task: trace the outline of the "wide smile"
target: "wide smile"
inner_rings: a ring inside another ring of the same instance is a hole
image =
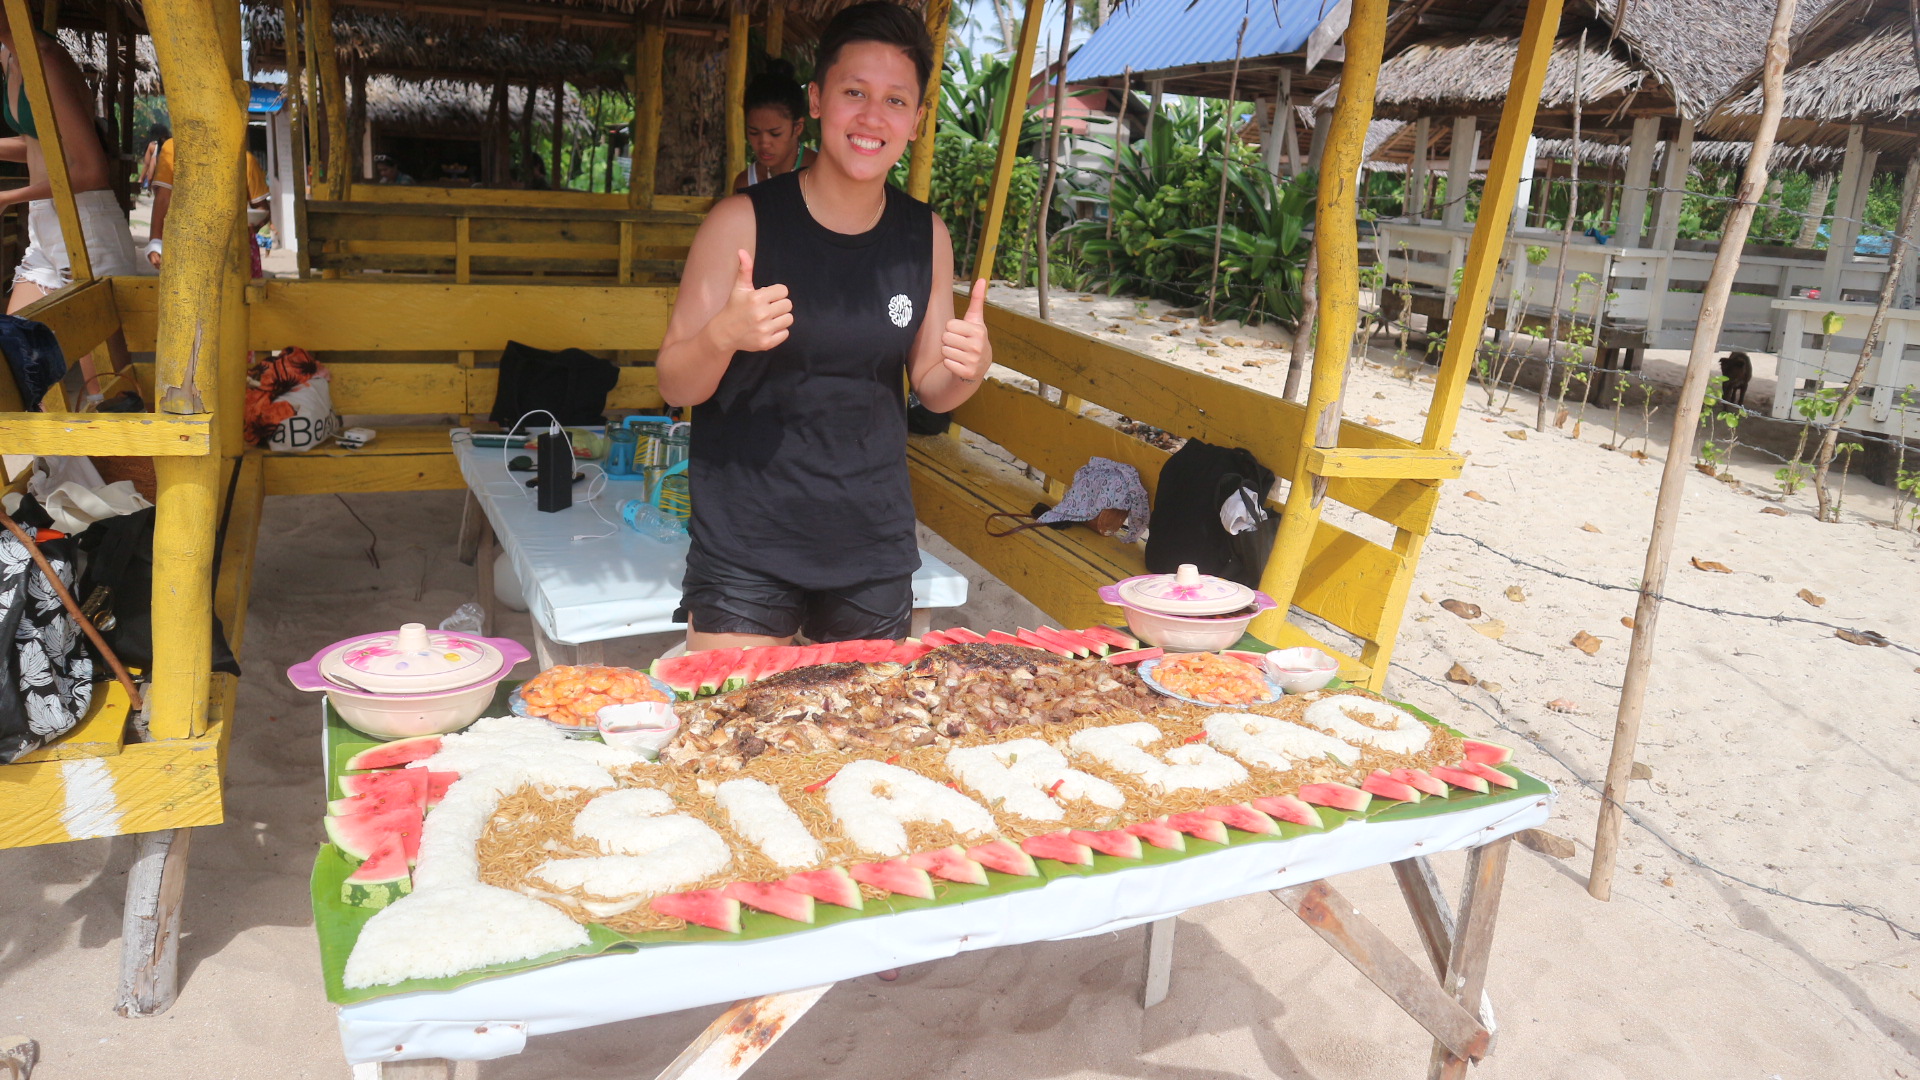
[[[856,134],[849,134],[846,139],[856,152],[869,155],[878,154],[886,145],[885,140],[871,136]]]

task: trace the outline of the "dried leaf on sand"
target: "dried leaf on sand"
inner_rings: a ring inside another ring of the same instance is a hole
[[[1690,559],[1691,564],[1694,568],[1705,571],[1729,574],[1733,572],[1730,568],[1719,562],[1703,560],[1696,556]]]
[[[1826,598],[1816,595],[1808,589],[1802,588],[1796,595],[1805,602],[1810,605],[1816,607],[1822,607],[1827,602]]]
[[[1484,495],[1474,490],[1469,490],[1464,493],[1467,498],[1484,502],[1488,501]]]
[[[1857,645],[1881,647],[1887,647],[1890,643],[1884,636],[1874,631],[1859,632],[1843,629],[1835,630],[1835,636]]]
[[[1479,681],[1459,663],[1455,662],[1446,673],[1445,678],[1451,682],[1464,685],[1476,685]]]
[[[1591,523],[1583,523],[1580,527],[1582,531],[1593,533],[1600,533],[1603,531]]]
[[[1481,617],[1482,609],[1476,604],[1452,599],[1442,600],[1439,606],[1463,619],[1471,620]]]
[[[1510,586],[1505,589],[1505,596],[1509,601],[1517,603],[1524,603],[1527,599],[1527,595],[1521,587],[1517,586]]]
[[[1603,640],[1590,634],[1583,630],[1577,633],[1568,643],[1590,656],[1598,653]]]
[[[1503,639],[1507,627],[1503,621],[1495,619],[1491,619],[1483,623],[1473,624],[1472,628],[1477,632],[1489,638],[1496,640]]]

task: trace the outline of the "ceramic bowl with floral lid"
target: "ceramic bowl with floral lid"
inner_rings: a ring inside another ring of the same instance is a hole
[[[1194,564],[1182,564],[1174,574],[1155,574],[1135,576],[1098,590],[1103,602],[1124,608],[1130,630],[1146,644],[1181,651],[1215,651],[1233,647],[1243,636],[1253,617],[1277,605],[1267,594],[1228,579],[1200,573]]]
[[[366,634],[333,643],[287,671],[290,680],[297,689],[324,692],[344,721],[362,733],[385,739],[447,733],[463,728],[484,714],[498,684],[520,662],[531,657],[527,649],[511,639],[482,637],[453,631],[430,630],[422,623],[408,623],[398,629]]]

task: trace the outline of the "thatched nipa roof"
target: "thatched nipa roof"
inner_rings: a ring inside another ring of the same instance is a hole
[[[479,137],[487,130],[491,85],[446,80],[405,80],[390,76],[370,76],[367,86],[368,121],[383,134],[415,135],[445,138]],[[563,106],[563,126],[572,137],[582,137],[592,133],[592,121],[576,95],[568,91]],[[548,123],[552,114],[552,90],[537,89],[533,114],[542,126]],[[512,85],[508,90],[509,115],[518,117],[525,106],[526,88]]]
[[[1386,119],[1411,120],[1424,116],[1473,115],[1492,109],[1496,114],[1507,96],[1510,75],[1518,54],[1518,38],[1502,36],[1440,38],[1416,44],[1381,65],[1374,115]],[[1582,103],[1589,109],[1637,90],[1647,76],[1626,58],[1607,48],[1604,37],[1590,34],[1584,56],[1579,58]],[[1571,106],[1579,38],[1567,37],[1555,41],[1539,104],[1549,110]],[[1338,92],[1330,88],[1318,103],[1330,107]]]
[[[487,27],[484,23],[415,20],[393,13],[337,10],[333,21],[334,37],[343,65],[362,64],[370,75],[384,74],[421,79],[465,76],[490,81],[504,74],[510,81],[548,83],[559,78],[576,85],[624,87],[626,76],[622,61],[631,50],[631,35],[616,43],[591,43],[590,36],[606,37],[604,30],[566,35],[525,33]],[[254,69],[285,69],[283,13],[278,6],[257,5],[246,8],[245,27]]]
[[[58,33],[59,42],[89,78],[103,77],[109,68],[105,34],[99,32],[61,28]],[[134,36],[135,50],[135,87],[137,94],[152,95],[161,93],[158,65],[151,38],[144,35]]]

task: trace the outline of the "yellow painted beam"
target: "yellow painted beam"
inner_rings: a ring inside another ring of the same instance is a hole
[[[926,201],[930,198],[932,168],[936,142],[944,63],[950,25],[951,0],[927,0],[925,18],[932,44],[933,66],[923,98],[923,111],[917,135],[911,149],[907,190],[914,198]]]
[[[44,323],[59,339],[64,355],[71,358],[90,353],[120,327],[112,285],[104,279],[70,284],[33,302],[15,313],[18,317]]]
[[[114,678],[96,685],[87,714],[74,729],[54,743],[20,757],[14,764],[70,760],[78,758],[111,756],[120,753],[125,741],[126,722],[130,708],[130,701],[123,686]],[[0,786],[7,782],[9,774],[0,771]]]
[[[1480,203],[1480,213],[1470,239],[1458,297],[1421,445],[1435,449],[1447,449],[1455,430],[1468,379],[1485,330],[1487,314],[1510,219],[1521,167],[1562,13],[1562,0],[1530,0]]]
[[[193,738],[205,733],[210,692],[211,656],[212,566],[220,507],[221,458],[211,456],[154,458],[158,491],[154,538],[152,612],[154,658],[151,688],[146,698],[151,729],[156,739]]]
[[[1000,137],[989,190],[988,209],[980,237],[980,245],[971,280],[991,279],[1021,130],[1024,121],[1027,94],[1017,86],[1007,94],[1005,110],[999,125]],[[1046,5],[1045,0],[1027,0],[1016,49],[1010,67],[1014,73],[1031,72],[1039,33]],[[1025,76],[1015,76],[1015,83],[1021,83]]]
[[[41,35],[30,29],[36,25],[26,0],[4,0],[4,8],[10,26],[14,28],[14,55],[18,60],[23,85],[34,116],[38,118],[37,135],[53,194],[53,201],[70,262],[73,280],[85,282],[94,276],[72,185],[55,107],[52,99],[40,50],[44,45]]]
[[[270,454],[263,458],[267,495],[280,495],[425,491],[434,490],[459,490],[465,485],[450,448],[443,452],[352,458],[312,454],[296,455]]]
[[[1445,451],[1309,447],[1305,449],[1307,471],[1318,477],[1360,477],[1390,479],[1418,479],[1441,480],[1459,478],[1465,461],[1460,455]]]
[[[269,350],[297,341],[310,350],[499,350],[511,339],[546,348],[653,349],[659,346],[677,289],[666,287],[514,285],[470,285],[352,281],[269,281],[263,301],[251,306],[250,347]]]
[[[744,0],[735,0],[731,6],[724,108],[727,153],[724,185],[731,185],[734,177],[746,169],[747,157],[744,124],[744,101],[750,48],[749,37],[749,14]]]
[[[223,770],[222,740],[229,725],[222,723],[202,737],[130,744],[116,755],[0,766],[0,848],[24,847],[82,839],[217,824],[222,820],[221,782]]]
[[[308,0],[309,28],[315,43],[315,59],[325,113],[327,189],[333,199],[347,199],[354,172],[353,163],[356,151],[352,145],[347,113],[346,86],[333,30],[333,0]]]
[[[665,26],[656,16],[643,21],[636,35],[634,96],[635,110],[628,205],[635,208],[649,208],[656,205],[655,191],[658,155],[663,122],[663,87]],[[727,118],[729,125],[736,122],[730,113]]]
[[[1302,450],[1291,473],[1288,499],[1271,555],[1261,577],[1261,586],[1279,605],[1256,618],[1251,631],[1262,637],[1276,633],[1299,593],[1328,485],[1308,469],[1308,446],[1338,444],[1340,395],[1358,321],[1358,246],[1356,185],[1370,121],[1384,43],[1388,0],[1354,0],[1344,40],[1345,53],[1339,93],[1324,151],[1318,182],[1315,249],[1317,253],[1320,297],[1313,373],[1299,444]]]
[[[295,233],[299,240],[298,263],[299,276],[305,277],[310,271],[308,204],[308,129],[311,124],[311,106],[307,99],[304,66],[305,48],[299,43],[305,29],[301,26],[297,0],[282,0],[283,42],[287,78],[285,88],[291,140],[290,155],[293,172],[291,184],[294,205]]]
[[[416,185],[382,185],[355,181],[350,185],[347,202],[355,205],[363,203],[454,207],[514,207],[615,210],[629,207],[628,199],[623,194],[554,190],[451,188]]]
[[[206,414],[78,413],[0,413],[0,453],[50,455],[161,456],[196,456],[210,452],[211,417]]]
[[[767,56],[777,58],[783,54],[785,42],[785,0],[770,0],[767,11],[764,48]]]
[[[214,609],[221,621],[231,650],[238,655],[243,647],[253,572],[264,508],[265,485],[264,466],[261,451],[251,450],[229,466],[238,469],[221,555],[219,574],[214,584]]]

